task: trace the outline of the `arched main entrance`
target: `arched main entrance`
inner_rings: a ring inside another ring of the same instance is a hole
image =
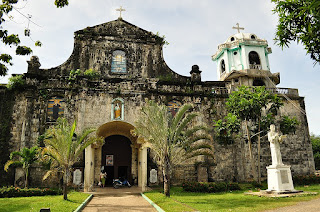
[[[103,170],[107,173],[107,185],[112,185],[112,180],[121,177],[127,179],[132,183],[132,176],[131,172],[132,160],[132,152],[131,141],[127,137],[120,135],[113,135],[105,138],[105,143],[102,147],[101,154],[102,152],[101,159],[101,166]]]
[[[123,177],[127,177],[127,179],[136,184],[144,191],[147,183],[147,143],[145,143],[143,139],[139,139],[131,134],[131,132],[135,127],[129,123],[122,121],[111,121],[100,126],[97,131],[97,136],[105,138],[105,144],[101,145],[91,145],[85,149],[85,166],[84,187],[85,191],[90,191],[90,187],[96,185],[99,181],[99,176],[102,167],[107,171],[108,177],[107,183],[111,183],[113,178]]]

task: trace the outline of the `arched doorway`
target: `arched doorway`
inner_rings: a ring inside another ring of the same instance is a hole
[[[105,145],[94,144],[89,146],[85,149],[85,159],[84,182],[84,191],[90,191],[90,187],[98,184],[99,180],[99,176],[102,166],[108,172],[108,184],[115,178],[123,176],[127,177],[134,185],[138,184],[144,192],[147,184],[147,151],[148,145],[145,140],[132,135],[131,132],[134,128],[132,124],[122,121],[113,121],[101,125],[96,131],[97,136],[105,138]],[[109,155],[109,165],[107,165],[107,155]],[[111,160],[113,161],[113,166],[111,161]]]
[[[102,147],[101,156],[101,166],[107,174],[107,185],[112,185],[112,180],[121,177],[127,179],[131,182],[132,180],[131,167],[132,161],[132,154],[131,141],[127,137],[120,135],[113,135],[105,138],[105,143]]]

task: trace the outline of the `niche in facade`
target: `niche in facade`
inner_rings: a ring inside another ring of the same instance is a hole
[[[117,98],[112,100],[111,113],[111,120],[124,120],[124,100],[121,98]]]

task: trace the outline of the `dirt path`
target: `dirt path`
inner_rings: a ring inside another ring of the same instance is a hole
[[[320,198],[309,201],[306,201],[298,203],[297,204],[292,206],[288,206],[272,210],[263,211],[266,212],[319,212],[320,210]]]
[[[106,188],[96,188],[95,192],[87,192],[94,195],[93,199],[92,199],[84,209],[83,212],[95,212],[110,211],[115,212],[113,211],[126,212],[156,212],[153,206],[150,205],[140,194],[141,188],[136,187],[126,188],[128,187],[116,189],[112,187],[108,187]]]

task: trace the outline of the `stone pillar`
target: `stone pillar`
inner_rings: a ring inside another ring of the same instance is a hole
[[[139,179],[138,186],[141,187],[142,191],[142,192],[146,190],[147,182],[147,147],[143,147],[139,149],[139,165],[138,169],[139,174],[138,179]]]
[[[94,160],[95,158],[94,166],[95,164],[94,173],[94,178],[96,182],[100,180],[101,164],[102,148],[102,146],[95,148],[94,151]]]
[[[137,168],[138,158],[137,147],[135,145],[131,145],[132,149],[132,156],[131,171],[133,183],[135,184],[139,183],[137,182],[138,172],[138,166]]]
[[[91,191],[92,188],[89,187],[94,185],[94,148],[91,147],[91,145],[85,149],[85,161],[84,178],[84,191],[86,192]]]

